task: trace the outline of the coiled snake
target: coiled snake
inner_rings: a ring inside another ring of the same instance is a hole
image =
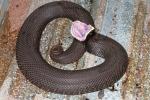
[[[40,53],[39,48],[40,39],[42,32],[46,26],[49,22],[56,18],[68,18],[73,21],[78,20],[87,24],[94,26],[94,23],[90,13],[80,6],[74,3],[69,2],[65,1],[57,1],[55,2],[49,3],[42,6],[35,10],[25,21],[22,27],[18,36],[16,47],[16,57],[18,65],[20,69],[27,79],[32,83],[46,91],[63,94],[72,95],[87,93],[97,91],[108,87],[112,85],[123,76],[127,68],[128,62],[128,57],[126,52],[122,46],[111,38],[98,34],[93,31],[91,35],[83,42],[81,42],[75,39],[69,49],[63,52],[59,55],[61,59],[56,59],[62,63],[70,63],[79,59],[83,54],[86,50],[90,53],[102,57],[106,60],[101,64],[91,68],[80,70],[66,70],[58,69],[48,64],[42,57]]]

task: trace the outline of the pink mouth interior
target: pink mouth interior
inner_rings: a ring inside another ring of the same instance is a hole
[[[93,29],[95,28],[90,25],[88,25],[79,21],[74,21],[73,23],[72,21],[71,32],[72,36],[78,40],[80,41],[84,41],[89,33],[93,30],[95,30]]]

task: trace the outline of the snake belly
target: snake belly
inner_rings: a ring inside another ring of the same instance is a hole
[[[80,58],[85,51],[86,50],[94,55],[99,56],[105,58],[105,60],[102,64],[95,66],[91,68],[80,70],[66,70],[58,69],[49,64],[43,59],[39,50],[39,43],[41,36],[42,32],[48,23],[54,19],[59,18],[68,18],[72,20],[72,21],[79,20],[85,23],[90,24],[94,26],[94,23],[90,13],[80,6],[74,3],[66,1],[55,1],[57,2],[52,2],[44,5],[35,10],[25,21],[20,31],[17,39],[16,50],[16,57],[18,65],[21,71],[26,78],[33,84],[42,89],[46,91],[62,94],[73,95],[82,94],[97,91],[108,87],[112,85],[123,76],[127,68],[128,62],[128,57],[126,52],[122,46],[118,43],[112,39],[102,35],[95,33],[88,38],[86,42],[72,41],[76,45],[71,45],[69,52],[67,50],[63,52],[65,57],[69,60],[68,56],[74,58],[67,62],[68,63]],[[80,53],[75,51],[79,49]]]

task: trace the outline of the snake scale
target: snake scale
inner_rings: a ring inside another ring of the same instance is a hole
[[[87,93],[97,91],[111,86],[122,77],[125,72],[127,68],[128,62],[128,57],[126,52],[124,48],[118,43],[114,40],[106,36],[104,36],[93,31],[91,33],[88,37],[84,42],[77,41],[79,40],[74,39],[72,44],[67,50],[60,53],[56,60],[61,63],[70,63],[75,61],[79,59],[83,54],[86,51],[97,56],[104,58],[106,60],[102,64],[95,66],[91,68],[79,70],[66,70],[58,69],[49,64],[43,59],[39,50],[40,39],[42,32],[48,23],[53,20],[57,18],[67,18],[73,21],[78,20],[87,24],[94,26],[94,23],[90,13],[80,6],[74,3],[66,1],[57,1],[48,3],[40,7],[33,12],[25,21],[23,25],[20,30],[17,40],[16,47],[16,57],[18,65],[21,71],[29,81],[43,90],[61,94],[74,95]],[[55,57],[52,58],[55,59]]]

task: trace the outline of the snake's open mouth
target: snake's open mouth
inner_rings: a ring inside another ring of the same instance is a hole
[[[84,41],[89,33],[93,30],[94,30],[94,27],[89,24],[89,25],[86,24],[82,22],[77,20],[77,21],[72,22],[71,31],[72,36],[78,40],[80,41]]]

